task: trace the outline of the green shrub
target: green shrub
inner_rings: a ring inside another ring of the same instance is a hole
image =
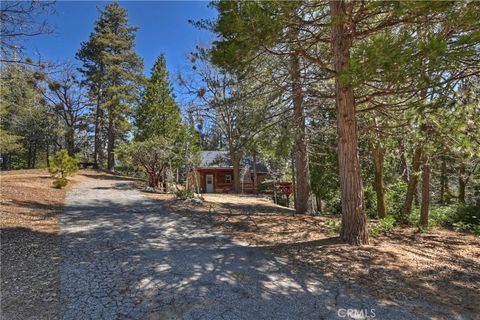
[[[55,188],[60,189],[66,186],[68,182],[69,181],[65,178],[58,177],[60,178],[55,179],[53,183],[53,185]]]
[[[400,213],[406,196],[407,189],[407,185],[403,180],[399,180],[395,183],[391,184],[386,187],[386,194],[387,208],[388,214],[394,217],[398,217]]]
[[[54,155],[49,158],[50,164],[49,171],[54,178],[56,178],[53,184],[55,188],[61,188],[65,186],[68,182],[66,178],[74,174],[78,171],[78,161],[74,158],[69,156],[67,150],[60,150]]]
[[[451,222],[450,222],[452,218],[455,214],[456,206],[445,206],[443,207],[431,207],[429,211],[429,227],[436,227],[440,226],[447,227],[451,227]],[[418,226],[420,217],[420,208],[417,207],[412,210],[412,212],[409,217],[409,222],[411,225]]]
[[[394,227],[395,221],[394,217],[390,216],[388,216],[384,218],[379,220],[373,225],[369,227],[369,232],[370,236],[375,237],[380,236],[378,235],[386,234],[392,231]]]
[[[453,205],[443,206],[431,207],[429,213],[429,226],[432,227],[440,226],[452,229],[456,231],[472,231],[475,233],[476,228],[480,228],[480,208],[475,206],[471,206],[452,204]],[[412,225],[418,226],[420,213],[419,208],[415,208],[409,217],[409,220]]]
[[[454,214],[451,220],[453,226],[453,223],[461,222],[469,226],[469,229],[473,230],[480,225],[480,207],[471,205],[470,206],[464,205],[457,206]]]
[[[257,187],[257,191],[261,193],[271,192],[273,189],[273,182],[269,181],[265,182],[266,181],[259,183]]]
[[[366,213],[367,217],[371,218],[373,219],[378,217],[377,206],[376,192],[370,184],[366,184],[364,190],[364,200]]]
[[[325,222],[325,224],[327,228],[330,233],[337,233],[340,231],[341,227],[341,223],[340,223],[333,219],[327,219]]]
[[[185,188],[183,189],[178,190],[175,192],[175,196],[179,199],[183,200],[190,199],[194,197],[194,194],[192,190]]]
[[[340,214],[341,212],[341,197],[340,192],[341,191],[337,190],[336,191],[328,194],[322,199],[325,203],[325,209],[327,213],[332,214]]]
[[[480,236],[480,225],[476,225],[473,229],[473,234],[476,236]]]
[[[272,199],[274,202],[275,203],[281,206],[288,207],[290,206],[290,198],[280,193],[277,193],[275,199],[275,195],[272,195]]]

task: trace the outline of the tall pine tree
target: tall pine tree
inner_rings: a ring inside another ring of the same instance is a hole
[[[170,82],[164,55],[162,54],[157,59],[151,71],[151,76],[147,84],[142,101],[136,113],[136,122],[137,130],[136,139],[142,141],[157,135],[170,139],[174,139],[178,136],[181,125],[181,119],[180,110],[175,101]]]
[[[85,76],[89,85],[92,98],[96,101],[95,118],[95,154],[94,158],[97,166],[103,143],[102,137],[106,122],[107,150],[107,169],[111,172],[114,168],[114,150],[116,141],[131,128],[127,120],[131,112],[132,104],[136,102],[142,80],[143,61],[134,51],[136,27],[128,24],[127,11],[117,3],[110,3],[100,10],[101,16],[95,23],[95,28],[88,41],[83,42],[77,56],[84,64],[81,70]]]

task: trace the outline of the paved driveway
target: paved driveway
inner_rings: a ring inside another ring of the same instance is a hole
[[[376,319],[408,319],[423,318],[408,309],[374,299],[360,289],[343,283],[329,282],[317,276],[290,272],[285,262],[263,249],[247,247],[235,243],[230,238],[215,231],[206,225],[200,225],[170,211],[159,202],[146,197],[136,190],[129,188],[127,181],[92,178],[81,183],[68,194],[65,212],[61,222],[61,247],[63,258],[61,270],[61,304],[64,319],[328,319],[343,318],[338,316],[338,309],[354,309],[350,315],[373,315],[372,308]]]

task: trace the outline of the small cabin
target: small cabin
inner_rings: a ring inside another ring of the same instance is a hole
[[[197,177],[201,193],[226,193],[233,192],[234,188],[234,182],[233,165],[230,159],[228,152],[224,151],[203,151],[201,154],[201,163],[197,170]],[[257,160],[254,162],[252,156],[247,156],[242,160],[240,169],[241,189],[242,193],[253,193],[257,191],[257,186],[267,177],[268,169],[265,164]],[[254,175],[256,171],[256,187],[254,184],[255,179]]]

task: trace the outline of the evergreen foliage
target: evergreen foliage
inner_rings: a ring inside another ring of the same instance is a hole
[[[135,33],[139,28],[128,24],[127,11],[115,2],[106,5],[100,12],[101,16],[95,23],[94,31],[90,35],[89,40],[81,44],[81,48],[77,54],[77,58],[83,62],[82,71],[90,88],[90,94],[96,100],[97,106],[95,113],[96,121],[96,151],[95,159],[97,159],[102,144],[101,140],[102,130],[106,130],[107,140],[107,169],[111,171],[114,167],[114,150],[117,140],[125,137],[131,126],[129,119],[132,113],[133,106],[137,101],[143,80],[143,60],[134,52],[135,40]]]
[[[57,178],[53,183],[56,188],[61,188],[65,186],[68,182],[67,177],[68,177],[74,174],[78,171],[78,162],[75,158],[68,156],[68,151],[64,149],[59,151],[54,155],[50,157],[50,164],[49,171],[54,178]]]
[[[135,139],[140,140],[144,140],[152,136],[158,135],[170,139],[176,139],[179,135],[181,128],[181,120],[180,109],[176,103],[172,90],[166,65],[166,61],[163,53],[157,59],[152,69],[150,79],[148,79],[145,91],[140,104],[136,112],[136,123],[137,131]]]

